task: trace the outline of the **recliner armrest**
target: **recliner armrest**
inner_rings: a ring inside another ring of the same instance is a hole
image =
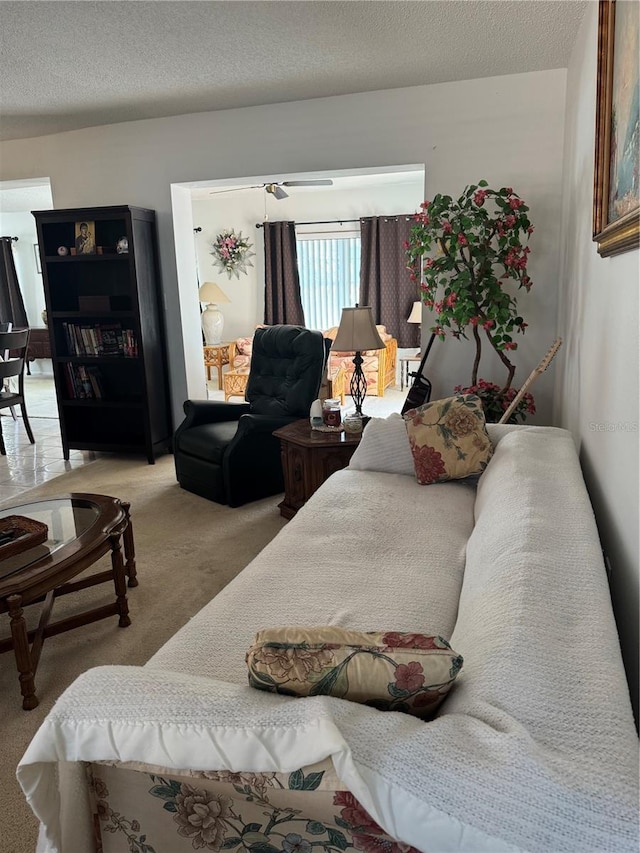
[[[245,413],[239,420],[237,437],[251,433],[270,433],[279,428],[300,419],[298,416],[288,417],[277,417]]]
[[[185,421],[180,426],[180,430],[214,422],[239,420],[242,415],[248,413],[250,407],[248,403],[244,404],[230,403],[220,401],[186,400],[183,406],[186,417]]]

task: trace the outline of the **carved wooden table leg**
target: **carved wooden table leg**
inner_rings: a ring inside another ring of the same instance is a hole
[[[129,615],[128,602],[126,592],[126,577],[120,541],[121,533],[115,533],[110,535],[112,564],[117,607],[119,618],[119,627],[126,627],[130,625],[131,621]]]
[[[22,706],[24,710],[31,710],[38,706],[39,702],[35,694],[35,675],[30,652],[26,624],[23,616],[22,601],[22,595],[12,595],[7,598],[11,627],[11,633],[23,700]]]
[[[130,502],[122,501],[121,504],[126,516],[127,524],[123,534],[124,548],[124,552],[126,560],[125,567],[125,572],[128,577],[128,587],[136,587],[138,584],[135,557],[135,550],[132,523],[130,517]]]

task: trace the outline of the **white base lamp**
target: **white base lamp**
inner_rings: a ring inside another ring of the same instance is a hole
[[[362,408],[367,388],[366,378],[362,369],[362,352],[368,350],[376,350],[383,349],[385,345],[378,332],[375,325],[371,307],[360,307],[356,304],[355,308],[343,308],[340,324],[332,348],[338,352],[356,352],[353,360],[354,368],[350,383],[350,393],[355,404],[355,413],[365,422],[369,419],[363,416]]]
[[[202,313],[201,318],[202,327],[204,334],[206,346],[219,345],[222,341],[222,335],[224,323],[224,317],[218,306],[219,303],[230,303],[230,300],[221,288],[215,282],[204,282],[199,289],[199,298],[201,302],[207,303],[205,309]]]

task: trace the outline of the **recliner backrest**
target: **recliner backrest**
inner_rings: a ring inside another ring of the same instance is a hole
[[[256,329],[254,336],[250,372],[246,390],[246,400],[250,403],[251,413],[276,417],[308,417],[311,404],[317,397],[325,364],[325,346],[322,332],[293,325],[275,325]]]

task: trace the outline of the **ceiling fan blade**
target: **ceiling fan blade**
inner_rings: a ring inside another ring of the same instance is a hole
[[[239,191],[247,189],[251,189],[262,188],[262,185],[253,185],[255,186],[235,187],[231,188],[212,191],[208,194],[219,194]]]
[[[320,179],[318,180],[285,181],[280,185],[290,187],[299,186],[332,186],[334,182],[330,179]]]
[[[248,189],[263,189],[274,196],[278,200],[289,197],[282,187],[315,186],[332,186],[334,182],[330,179],[320,179],[318,180],[306,180],[296,181],[274,182],[258,185],[230,188],[211,191],[212,195],[238,191]]]

